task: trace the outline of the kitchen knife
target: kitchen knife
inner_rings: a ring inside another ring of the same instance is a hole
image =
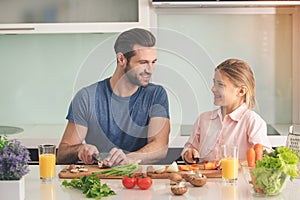
[[[97,154],[95,152],[92,156],[95,161],[100,162],[98,161],[103,161],[108,158],[111,154],[109,153],[101,153]]]
[[[92,156],[95,161],[98,162],[98,167],[101,168],[105,168],[109,167],[108,165],[108,161],[106,159],[110,157],[112,155],[109,153],[100,153],[98,154],[93,154]]]
[[[193,155],[193,160],[197,163],[195,164],[200,164],[201,162],[200,158],[198,157],[194,157]]]

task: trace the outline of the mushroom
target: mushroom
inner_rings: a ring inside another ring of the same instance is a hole
[[[191,177],[195,176],[195,173],[192,171],[189,172],[184,174],[183,173],[183,177],[188,183],[189,181],[191,178]]]
[[[86,172],[88,171],[88,169],[81,165],[78,165],[73,164],[69,165],[68,169],[69,169],[71,173]]]
[[[100,169],[109,168],[108,161],[106,160],[99,160],[98,162],[98,166]]]
[[[69,165],[68,169],[69,167],[69,170],[71,170],[76,168],[76,165],[74,164],[70,164],[72,165]]]
[[[72,169],[69,171],[72,173],[78,173],[80,171],[76,168]]]
[[[169,176],[170,181],[170,185],[175,185],[183,180],[182,176],[180,175],[182,174],[176,173],[171,173]]]
[[[187,192],[187,186],[180,187],[176,186],[172,186],[171,189],[172,193],[176,195],[182,195]]]
[[[86,168],[79,168],[78,171],[83,172],[87,172],[89,170]]]
[[[182,195],[187,192],[188,189],[186,185],[185,186],[185,182],[182,181],[182,182],[177,183],[176,185],[171,187],[171,190],[173,194],[178,195]]]
[[[154,172],[159,174],[165,172],[166,168],[164,165],[156,165],[151,167],[153,167],[153,170]]]
[[[191,176],[188,182],[190,182],[193,186],[200,187],[201,187],[206,184],[207,180],[206,176],[202,175],[193,175],[195,176]]]

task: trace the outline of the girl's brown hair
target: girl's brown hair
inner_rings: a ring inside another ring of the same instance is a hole
[[[255,79],[253,71],[250,65],[244,61],[237,59],[227,59],[216,67],[215,71],[219,71],[224,75],[228,77],[233,84],[237,87],[245,87],[246,89],[246,93],[244,99],[244,101],[249,109],[254,108],[256,103],[255,96]]]

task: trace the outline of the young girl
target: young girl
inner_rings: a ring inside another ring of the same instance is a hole
[[[265,121],[256,113],[251,110],[255,105],[255,80],[253,72],[249,64],[241,60],[235,59],[228,59],[215,68],[212,91],[214,95],[214,104],[221,107],[220,108],[212,111],[202,113],[197,119],[193,127],[193,132],[184,146],[184,148],[181,155],[186,163],[194,163],[199,160],[201,162],[219,160],[219,149],[222,144],[238,145],[239,149],[239,159],[246,159],[246,153],[247,149],[253,147],[254,144],[259,143],[267,147],[271,147],[270,143],[267,137],[267,129]]]

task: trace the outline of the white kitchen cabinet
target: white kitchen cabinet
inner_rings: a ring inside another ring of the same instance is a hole
[[[219,7],[225,8],[228,7],[228,8],[239,7],[260,7],[279,6],[287,6],[300,5],[300,1],[286,0],[266,0],[268,1],[260,0],[187,0],[189,1],[183,0],[151,0],[153,6],[158,8],[175,7],[188,8],[186,7],[197,8]]]
[[[5,0],[0,2],[0,34],[19,34],[42,33],[93,33],[118,32],[135,27],[148,27],[148,21],[149,0],[93,0],[42,0],[26,0],[22,1],[14,0]]]

